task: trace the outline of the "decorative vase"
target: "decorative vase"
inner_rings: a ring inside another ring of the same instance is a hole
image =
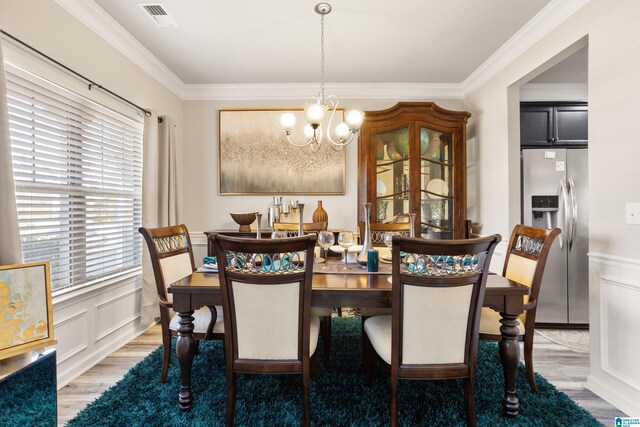
[[[430,140],[427,152],[427,157],[434,161],[443,160],[444,156],[444,152],[442,150],[442,143],[441,138],[442,132],[433,132],[433,136]]]
[[[363,206],[364,207],[365,225],[364,236],[360,236],[364,238],[362,249],[356,258],[357,262],[361,265],[366,267],[368,260],[368,250],[373,249],[372,238],[370,228],[370,212],[372,204],[370,203],[364,203]]]
[[[318,200],[318,206],[314,212],[313,211],[312,220],[314,222],[328,222],[328,216],[327,212],[323,209],[321,200]]]
[[[382,223],[386,221],[387,217],[387,209],[389,201],[387,200],[377,200],[377,217],[376,215],[377,222]]]

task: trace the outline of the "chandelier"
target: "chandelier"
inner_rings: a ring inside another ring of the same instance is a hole
[[[325,96],[324,65],[324,16],[331,12],[331,6],[327,3],[320,3],[315,6],[315,12],[321,15],[321,74],[320,91],[318,95],[307,98],[304,111],[307,122],[303,131],[307,142],[297,143],[291,139],[296,122],[296,116],[292,113],[283,113],[280,122],[289,143],[297,147],[305,147],[310,145],[313,151],[318,151],[323,141],[323,130],[320,126],[326,112],[330,112],[326,135],[331,147],[335,150],[339,150],[351,142],[358,131],[364,119],[364,113],[357,110],[350,110],[345,113],[345,121],[336,125],[334,131],[334,137],[331,133],[333,118],[339,103],[337,96],[333,95]]]

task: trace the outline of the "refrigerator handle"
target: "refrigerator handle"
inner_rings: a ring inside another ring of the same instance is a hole
[[[569,246],[569,250],[571,250],[577,231],[578,208],[577,201],[575,186],[573,179],[569,178],[568,183],[568,189],[571,196],[571,218],[570,225],[571,229],[570,231]]]
[[[566,178],[563,176],[560,181],[559,186],[558,192],[561,199],[562,212],[561,223],[561,233],[558,237],[560,248],[563,249],[566,243],[568,246],[569,237],[570,233],[568,221],[569,213],[569,205],[567,185]]]

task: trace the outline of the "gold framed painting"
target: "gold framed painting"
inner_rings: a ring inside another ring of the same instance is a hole
[[[219,110],[218,167],[219,195],[270,194],[274,195],[299,194],[331,194],[340,195],[345,193],[345,150],[336,151],[330,147],[331,143],[325,139],[318,152],[313,152],[310,147],[295,147],[288,142],[279,121],[281,115],[286,112],[292,112],[296,117],[296,126],[291,137],[303,142],[303,127],[306,122],[303,110],[277,110]],[[333,127],[343,121],[343,111],[336,111],[332,123]],[[328,124],[323,122],[322,126],[325,130]],[[325,119],[327,123],[329,113]]]
[[[0,359],[3,359],[56,343],[53,334],[53,325],[50,276],[50,267],[48,262],[35,262],[31,263],[0,266]]]

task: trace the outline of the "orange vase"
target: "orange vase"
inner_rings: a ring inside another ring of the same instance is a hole
[[[312,219],[313,222],[322,222],[327,221],[328,223],[328,216],[327,212],[323,209],[321,200],[319,200],[317,209],[313,212]]]

